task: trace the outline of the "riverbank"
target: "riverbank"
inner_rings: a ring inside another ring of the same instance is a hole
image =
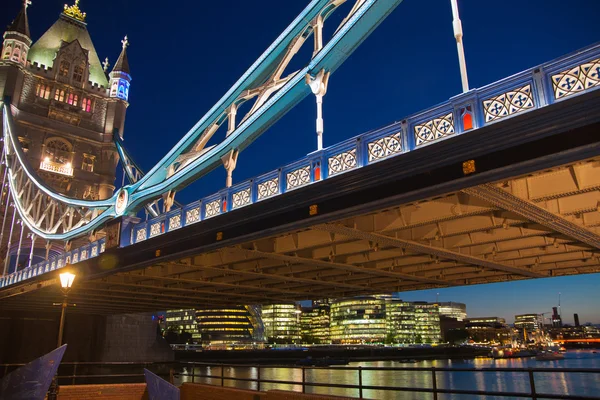
[[[369,361],[402,360],[412,359],[417,360],[452,359],[471,359],[477,357],[484,357],[489,355],[490,349],[481,347],[468,346],[458,347],[449,346],[425,347],[405,347],[401,348],[393,347],[367,347],[353,348],[329,346],[325,347],[317,347],[290,349],[244,350],[224,351],[218,350],[200,351],[175,351],[176,361],[191,361],[241,364],[292,364],[309,357],[316,359],[327,357],[338,359],[345,359],[349,361]]]

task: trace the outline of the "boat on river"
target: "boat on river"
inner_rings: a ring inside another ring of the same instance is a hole
[[[558,352],[541,352],[534,358],[538,361],[551,361],[562,360],[566,357],[562,354]]]

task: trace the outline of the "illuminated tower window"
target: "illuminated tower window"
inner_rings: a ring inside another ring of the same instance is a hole
[[[64,102],[65,98],[65,92],[64,90],[56,89],[55,94],[55,100],[57,101]]]
[[[89,98],[85,98],[85,96],[82,100],[82,109],[87,112],[91,112],[92,102],[93,101]]]
[[[74,67],[73,80],[77,82],[83,82],[84,66],[78,65]]]
[[[69,73],[70,65],[71,64],[67,61],[63,60],[60,63],[59,72],[60,76],[62,76],[67,77]]]

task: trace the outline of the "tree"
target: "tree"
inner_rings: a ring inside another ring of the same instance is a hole
[[[392,332],[390,332],[386,335],[385,340],[385,344],[393,344],[396,342],[394,333]]]

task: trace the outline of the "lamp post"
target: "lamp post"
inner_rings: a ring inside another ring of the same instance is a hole
[[[63,299],[61,307],[61,314],[59,328],[58,338],[58,342],[57,347],[61,347],[62,343],[66,310],[68,303],[68,294],[73,284],[76,275],[69,271],[65,271],[59,274],[61,288],[63,295]],[[49,390],[48,396],[48,400],[57,400],[58,389],[57,373],[54,377]]]

